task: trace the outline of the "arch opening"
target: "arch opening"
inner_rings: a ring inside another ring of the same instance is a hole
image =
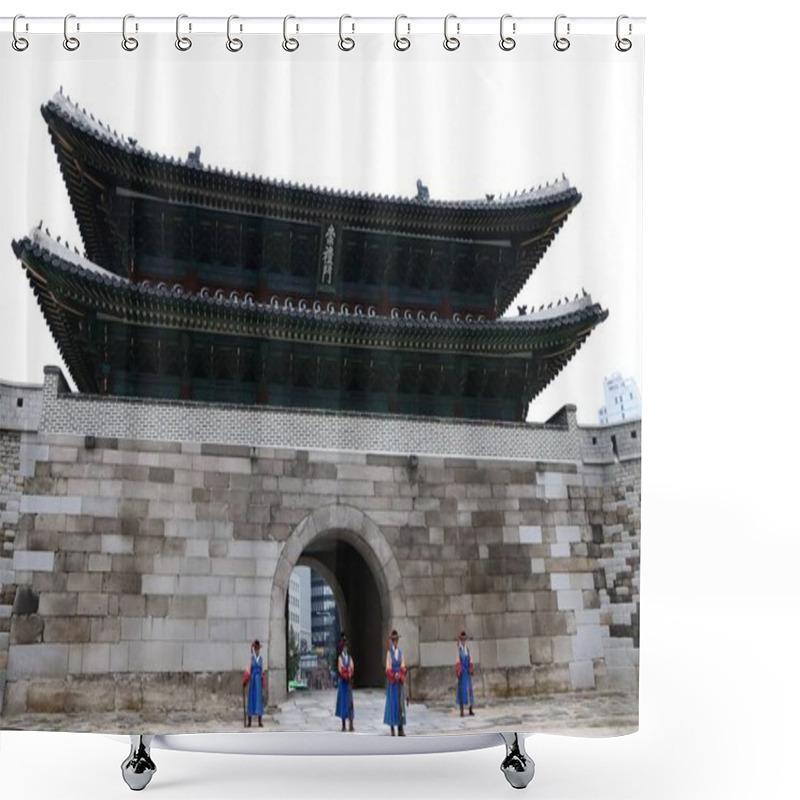
[[[385,680],[383,663],[386,635],[406,614],[399,568],[391,548],[377,525],[362,511],[346,505],[331,505],[318,508],[300,522],[284,545],[276,568],[271,597],[269,658],[272,680],[271,702],[280,705],[288,696],[287,597],[292,573],[297,565],[311,566],[323,576],[333,591],[341,617],[342,627],[348,638],[356,665],[356,684],[361,687],[383,687]]]

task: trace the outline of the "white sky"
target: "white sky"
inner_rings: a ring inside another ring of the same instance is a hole
[[[200,144],[203,164],[298,182],[336,188],[413,196],[418,176],[429,187],[432,198],[462,199],[518,191],[565,175],[584,195],[515,303],[536,306],[586,290],[611,313],[555,381],[532,404],[529,419],[544,420],[566,402],[576,403],[580,422],[593,423],[603,399],[603,378],[616,370],[641,382],[640,313],[641,53],[618,54],[605,36],[583,37],[579,56],[555,53],[550,36],[529,37],[510,54],[499,50],[496,36],[471,36],[456,53],[445,53],[438,38],[418,39],[407,53],[397,53],[385,35],[360,35],[354,51],[341,54],[332,37],[305,37],[298,52],[286,55],[271,37],[251,37],[242,53],[228,54],[218,37],[197,37],[190,52],[177,53],[172,36],[149,34],[135,54],[124,53],[117,37],[93,35],[75,54],[62,50],[60,37],[38,37],[22,61],[8,46],[1,49],[0,104],[0,379],[41,382],[43,365],[62,362],[9,244],[44,219],[51,232],[83,248],[39,106],[61,86],[71,98],[122,134],[133,136],[148,150],[181,158]]]

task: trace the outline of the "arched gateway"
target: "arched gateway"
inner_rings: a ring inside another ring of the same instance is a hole
[[[381,656],[386,634],[406,613],[400,571],[391,547],[376,524],[364,513],[354,507],[343,505],[328,505],[317,509],[298,524],[283,547],[275,572],[270,603],[269,652],[271,703],[281,703],[286,697],[286,667],[287,663],[285,603],[292,571],[298,565],[307,565],[319,571],[333,588],[342,617],[342,626],[352,640],[354,658],[359,668],[359,685],[380,685],[383,677]]]

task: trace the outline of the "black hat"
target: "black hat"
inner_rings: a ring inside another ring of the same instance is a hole
[[[400,638],[400,636],[398,633],[396,629],[392,629],[390,636],[390,639]]]

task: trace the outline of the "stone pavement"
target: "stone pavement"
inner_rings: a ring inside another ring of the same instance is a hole
[[[406,731],[410,735],[453,733],[477,733],[491,731],[518,731],[589,736],[620,735],[635,732],[638,727],[638,695],[626,693],[571,693],[492,701],[475,706],[476,716],[461,718],[455,706],[414,702],[408,706]],[[166,734],[216,732],[242,732],[243,726],[242,711],[225,716],[207,716],[191,712],[153,713],[143,714],[127,712],[84,715],[50,714],[30,714],[0,717],[0,729],[114,733],[144,732]],[[264,717],[264,728],[252,727],[251,731],[338,731],[342,724],[334,715],[335,690],[310,692],[294,692],[284,704]],[[355,692],[355,732],[388,735],[388,727],[383,724],[385,693],[378,689],[362,689]]]

